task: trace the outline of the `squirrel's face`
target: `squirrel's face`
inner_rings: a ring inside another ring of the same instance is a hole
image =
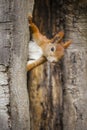
[[[48,44],[47,44],[44,50],[42,51],[44,51],[44,55],[47,59],[49,62],[57,62],[61,59],[64,54],[64,47],[60,44],[50,43]]]

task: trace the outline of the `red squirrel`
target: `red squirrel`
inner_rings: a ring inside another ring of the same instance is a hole
[[[30,29],[32,34],[30,35],[32,35],[32,39],[35,43],[40,48],[42,53],[41,52],[41,56],[37,59],[35,61],[31,62],[28,61],[27,65],[27,69],[28,71],[43,63],[47,61],[52,62],[57,62],[62,58],[64,54],[64,50],[69,47],[70,44],[72,43],[71,40],[68,41],[64,43],[62,41],[63,35],[64,37],[64,32],[62,32],[62,31],[57,34],[51,39],[49,39],[45,36],[41,34],[38,28],[32,21],[32,16],[29,16],[28,19]],[[32,49],[32,45],[30,49],[30,50]],[[32,42],[31,44],[33,44]]]

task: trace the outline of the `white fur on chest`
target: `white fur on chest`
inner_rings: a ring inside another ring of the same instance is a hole
[[[36,60],[40,58],[43,54],[42,50],[34,41],[30,41],[29,44],[29,48],[28,46],[29,50],[29,54],[28,52],[29,56],[29,60]]]

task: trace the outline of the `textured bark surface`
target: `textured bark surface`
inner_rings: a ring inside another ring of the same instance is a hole
[[[27,55],[28,47],[27,49],[29,38],[29,31],[28,27],[27,18],[28,13],[32,13],[33,1],[31,0],[23,0],[25,1],[17,0],[0,0],[0,130],[29,130],[30,128],[29,108],[29,100],[27,90],[26,65],[27,59]]]
[[[65,40],[69,39],[73,39],[73,44],[71,46],[66,52],[62,62],[58,63],[60,64],[53,65],[46,63],[32,70],[29,74],[29,82],[28,82],[30,98],[30,110],[31,116],[30,114],[31,122],[31,130],[86,130],[87,128],[87,122],[86,124],[87,116],[87,111],[86,107],[87,101],[86,91],[87,81],[87,59],[86,61],[87,53],[87,45],[86,47],[87,39],[87,1],[85,0],[72,0],[74,1],[68,0],[61,1],[55,0],[56,1],[50,0],[43,1],[35,0],[34,13],[33,11],[34,20],[37,26],[39,27],[40,31],[48,37],[52,36],[60,30],[64,30],[65,34]],[[63,89],[63,94],[62,92]]]
[[[10,88],[9,81],[9,73],[8,70],[9,72],[8,68],[10,59],[10,37],[11,25],[12,25],[11,21],[9,17],[10,17],[10,4],[8,0],[7,2],[4,0],[0,0],[0,129],[3,130],[10,130],[11,126],[11,118],[9,110],[10,100],[10,96],[9,92],[10,92],[9,86]]]
[[[65,7],[65,18],[66,16],[65,26],[66,38],[74,40],[73,41],[73,43],[69,50],[67,50],[66,55],[64,61],[64,73],[63,71],[64,77],[64,109],[63,122],[63,126],[64,130],[86,130],[87,128],[87,1],[83,0],[85,1],[76,2],[78,3],[74,2],[69,3],[68,1],[64,3],[63,7]]]
[[[29,1],[26,0],[24,1],[15,0],[13,4],[14,4],[13,10],[13,14],[12,14],[14,19],[13,24],[13,29],[12,36],[13,38],[12,53],[11,73],[11,89],[10,87],[11,95],[11,114],[12,120],[11,118],[12,124],[12,129],[15,130],[21,130],[26,129],[24,130],[29,130],[30,125],[29,120],[29,105],[27,89],[26,69],[27,53],[27,47],[29,38],[28,35],[29,35],[28,32],[27,17],[28,9]]]

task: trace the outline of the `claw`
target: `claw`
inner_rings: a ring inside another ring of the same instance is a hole
[[[28,21],[30,25],[32,22],[32,15],[28,15]]]

